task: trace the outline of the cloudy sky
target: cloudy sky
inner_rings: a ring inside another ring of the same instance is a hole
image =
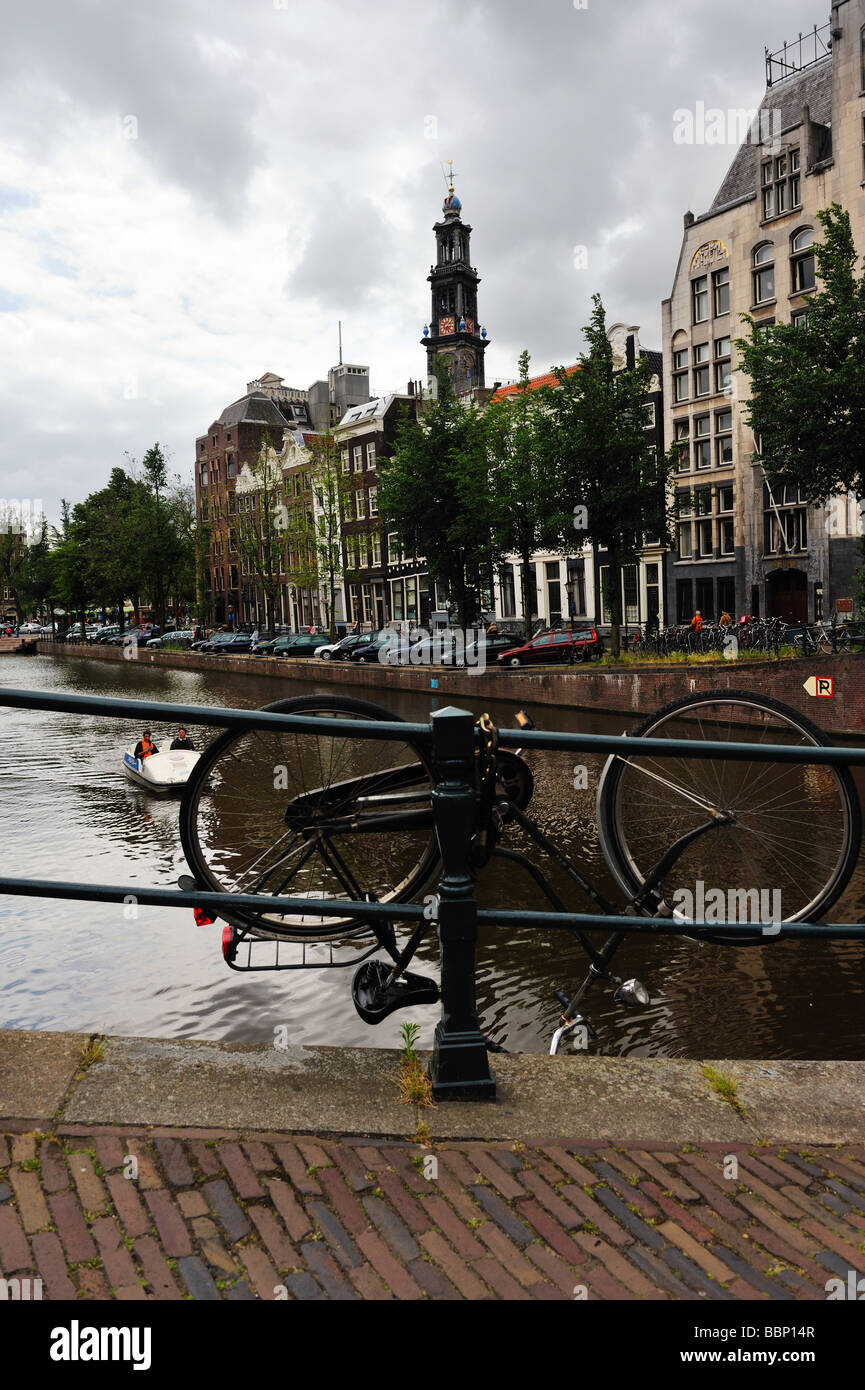
[[[706,210],[732,158],[733,147],[675,144],[674,113],[679,109],[755,107],[764,87],[763,52],[828,19],[829,0],[731,0],[713,10],[666,0],[184,0],[36,0],[6,13],[0,60],[0,497],[40,498],[53,521],[62,495],[76,501],[105,482],[111,468],[160,440],[183,479],[190,479],[195,437],[259,374],[270,369],[304,389],[337,360],[337,320],[342,319],[345,361],[370,364],[373,391],[395,390],[426,373],[419,338],[429,315],[428,274],[447,158],[453,161],[480,275],[479,316],[488,329],[487,380],[511,379],[524,346],[536,371],[576,358],[593,291],[602,293],[610,320],[639,324],[644,345],[660,347],[660,300],[670,292],[685,210]]]

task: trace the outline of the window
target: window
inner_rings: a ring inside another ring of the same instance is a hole
[[[207,465],[204,465],[201,469],[200,476],[201,486],[205,487],[209,485],[209,471]]]
[[[692,318],[694,325],[707,321],[709,313],[708,277],[704,275],[692,281]]]
[[[711,558],[713,554],[712,527],[712,521],[710,520],[700,521],[697,526],[698,542],[698,552],[700,558]]]
[[[710,468],[712,463],[710,429],[710,418],[708,415],[695,419],[695,453],[694,464],[697,469]]]
[[[646,429],[653,429],[656,423],[655,402],[648,402],[644,404],[644,424]]]
[[[343,474],[347,474],[350,472],[349,449],[344,447],[341,452],[341,466]]]
[[[756,249],[753,256],[754,269],[753,274],[754,303],[758,304],[773,300],[775,296],[774,255],[774,244],[770,242],[764,244]]]
[[[726,485],[719,488],[718,493],[718,509],[721,513],[733,511],[734,501],[734,490],[732,485]]]
[[[373,442],[369,442],[366,447],[367,459],[367,468],[371,469],[375,467],[376,459],[376,444]]]
[[[688,399],[688,370],[689,355],[688,348],[673,351],[673,367],[674,401],[679,402]]]
[[[381,542],[380,538],[376,533],[372,540],[372,564],[377,567],[381,565]]]
[[[680,489],[676,494],[676,511],[678,516],[683,519],[689,517],[693,514],[693,494],[687,489]]]
[[[694,397],[708,395],[710,390],[709,344],[695,345],[693,352],[695,365],[694,374]]]
[[[236,477],[236,466],[233,454],[227,454],[227,479],[233,479]]]
[[[732,376],[731,353],[731,340],[729,336],[715,340],[715,388],[717,393],[724,393],[729,390]]]
[[[803,293],[815,288],[815,257],[812,249],[814,234],[812,229],[803,229],[794,235],[791,241],[791,284],[793,293]]]
[[[734,553],[734,521],[725,519],[720,521],[719,527],[720,549],[722,555],[730,555]]]
[[[362,490],[358,490],[355,494],[355,513],[356,519],[361,520],[366,518],[366,495]]]
[[[733,461],[732,422],[732,411],[722,411],[715,416],[716,442],[716,465],[722,467],[731,465]]]
[[[795,327],[803,327],[807,325],[808,315],[806,310],[796,310],[791,315],[791,325]]]
[[[678,622],[689,622],[693,614],[693,585],[691,580],[677,580],[677,600],[676,609]]]
[[[714,313],[716,317],[728,314],[730,310],[730,273],[729,268],[724,268],[713,273],[712,277],[713,289]]]
[[[693,555],[692,540],[692,527],[689,523],[678,526],[678,553],[680,559],[691,559]]]
[[[677,468],[678,472],[687,472],[690,467],[690,446],[689,437],[690,427],[689,420],[686,418],[675,421],[674,427],[678,461]]]
[[[353,450],[353,463],[354,471],[357,472],[362,471],[363,467],[363,445],[356,445]]]
[[[377,491],[377,487],[369,487],[369,513],[370,517],[378,517]]]
[[[391,565],[400,563],[401,557],[401,552],[399,540],[397,533],[388,533],[388,561]],[[394,617],[398,616],[394,613]]]
[[[208,498],[203,498],[201,502],[201,518],[203,522],[207,522],[209,518]]]
[[[796,149],[763,161],[761,172],[762,220],[770,220],[800,206],[801,194],[800,151]]]
[[[807,509],[796,486],[786,486],[773,493],[768,484],[764,484],[764,548],[766,553],[777,554],[807,550],[808,541],[807,530]]]
[[[711,516],[712,512],[712,493],[710,488],[706,487],[702,487],[695,492],[694,499],[697,517],[702,517]]]

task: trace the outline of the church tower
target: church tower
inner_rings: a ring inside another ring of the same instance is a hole
[[[487,345],[486,329],[480,327],[477,317],[477,287],[481,279],[471,264],[470,251],[471,226],[461,221],[461,201],[454,191],[452,167],[448,179],[448,191],[442,207],[442,219],[433,227],[436,237],[436,262],[428,278],[431,285],[431,312],[429,324],[425,327],[422,341],[427,353],[427,377],[435,380],[435,365],[438,358],[447,359],[454,392],[458,395],[484,386],[484,355]]]

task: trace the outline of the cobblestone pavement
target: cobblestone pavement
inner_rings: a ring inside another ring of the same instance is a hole
[[[516,1143],[447,1143],[427,1149],[412,1143],[346,1138],[337,1141],[277,1134],[63,1126],[53,1135],[8,1132],[0,1136],[0,1270],[7,1281],[42,1279],[42,1297],[54,1300],[387,1299],[826,1300],[828,1281],[865,1275],[865,1146],[625,1148],[546,1139]]]

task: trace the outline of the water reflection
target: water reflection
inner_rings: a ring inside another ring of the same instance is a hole
[[[197,927],[188,911],[139,907],[135,916],[121,906],[0,898],[0,1026],[265,1041],[284,1025],[292,1042],[392,1046],[399,1040],[399,1014],[372,1030],[356,1016],[349,999],[351,969],[242,976],[226,969],[219,950],[220,927]],[[599,1034],[597,1050],[611,1055],[707,1057],[865,1058],[865,946],[839,943],[776,942],[765,948],[735,950],[667,938],[641,942],[632,937],[619,955],[621,972],[645,979],[653,1002],[640,1012],[623,1012],[605,991],[592,996],[589,1015]],[[135,885],[173,886],[186,867],[177,835],[177,802],[154,799],[122,778],[122,748],[142,732],[134,723],[5,709],[0,712],[0,841],[5,869],[15,875]],[[486,1032],[511,1050],[545,1051],[559,1012],[552,990],[572,987],[583,974],[582,957],[566,932],[485,929],[478,950],[478,998]],[[159,669],[140,664],[6,656],[0,670],[3,685],[248,708],[304,693],[332,693],[329,685]],[[536,788],[531,810],[548,834],[562,842],[606,893],[616,896],[598,845],[594,800],[601,759],[587,758],[588,790],[575,790],[572,756],[546,751],[531,758]],[[518,866],[494,861],[478,888],[482,905],[539,906],[538,892]],[[540,707],[530,710],[539,726],[618,734],[629,721],[622,715],[588,715]],[[865,904],[865,872],[860,864],[841,902],[831,910],[835,921],[861,920]],[[381,698],[359,690],[361,698],[377,698],[405,718],[426,719],[430,697],[394,691]],[[554,868],[549,880],[572,908],[590,910],[567,876]],[[430,940],[418,955],[420,971],[438,972],[437,944]],[[420,1009],[421,1045],[429,1045],[438,1010]],[[496,721],[509,726],[516,705],[508,700],[490,707]],[[517,833],[508,843],[535,856],[538,852]],[[151,720],[156,743],[174,731]],[[199,748],[214,734],[200,729],[192,733]]]

